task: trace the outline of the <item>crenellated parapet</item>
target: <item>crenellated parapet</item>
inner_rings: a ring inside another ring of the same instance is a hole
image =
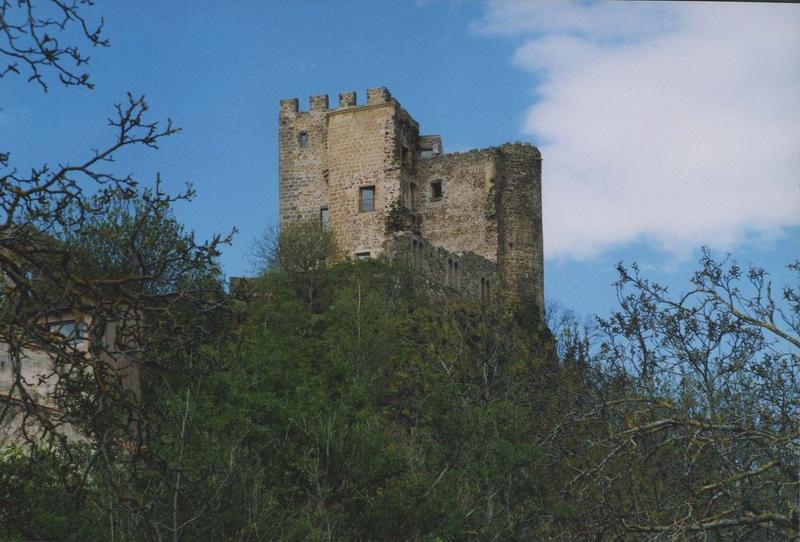
[[[350,109],[356,107],[373,106],[387,104],[398,104],[386,87],[373,87],[366,90],[366,104],[357,104],[357,91],[343,91],[338,94],[338,107],[331,109],[329,106],[329,98],[326,94],[308,96],[308,110],[301,110],[300,105],[300,100],[297,98],[288,98],[280,100],[280,111],[281,115],[293,116],[299,116],[309,112],[320,111],[336,111],[342,109]]]

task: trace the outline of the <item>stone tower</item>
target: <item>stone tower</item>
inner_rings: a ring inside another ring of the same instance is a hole
[[[419,125],[384,88],[368,89],[366,104],[358,105],[355,92],[340,93],[338,107],[330,109],[327,96],[311,96],[309,111],[300,111],[297,98],[280,101],[279,147],[280,224],[301,220],[318,220],[331,229],[343,255],[356,258],[405,255],[432,286],[482,300],[532,298],[543,315],[543,282],[541,176],[541,155],[533,145],[518,143],[460,153],[444,154],[440,137],[419,134]]]

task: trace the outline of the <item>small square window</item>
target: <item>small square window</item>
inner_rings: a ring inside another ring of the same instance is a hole
[[[443,189],[441,180],[431,181],[431,200],[438,200],[443,198]]]
[[[326,207],[322,207],[320,210],[320,221],[322,226],[324,227],[328,227],[329,225],[329,209]]]
[[[303,131],[298,134],[298,143],[301,148],[305,148],[309,146],[309,136],[307,132]]]
[[[361,252],[355,253],[355,257],[359,260],[361,261],[365,261],[370,259],[370,252],[368,251],[366,252]]]
[[[366,187],[361,187],[359,190],[359,212],[369,212],[374,211],[375,186],[368,186]]]

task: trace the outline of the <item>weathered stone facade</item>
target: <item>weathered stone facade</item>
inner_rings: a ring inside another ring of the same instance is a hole
[[[541,155],[533,145],[518,143],[462,153],[444,154],[440,137],[420,134],[418,124],[383,87],[367,90],[367,104],[358,106],[355,92],[340,93],[338,108],[329,109],[327,96],[311,96],[309,111],[300,111],[297,98],[280,101],[279,152],[280,224],[298,220],[327,220],[342,253],[351,257],[387,255],[398,257],[403,251],[426,280],[440,281],[456,293],[485,300],[531,297],[543,311],[542,207],[541,202]]]

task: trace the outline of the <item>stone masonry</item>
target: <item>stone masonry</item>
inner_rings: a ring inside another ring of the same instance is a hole
[[[309,111],[300,111],[297,98],[280,101],[279,153],[280,223],[314,219],[328,224],[343,255],[355,258],[384,256],[406,258],[427,281],[484,301],[532,299],[543,315],[543,253],[541,187],[541,153],[531,144],[515,143],[461,153],[444,154],[440,136],[419,134],[419,125],[383,87],[367,90],[367,104],[358,105],[355,92],[340,93],[338,107],[330,109],[327,96],[311,96]]]

